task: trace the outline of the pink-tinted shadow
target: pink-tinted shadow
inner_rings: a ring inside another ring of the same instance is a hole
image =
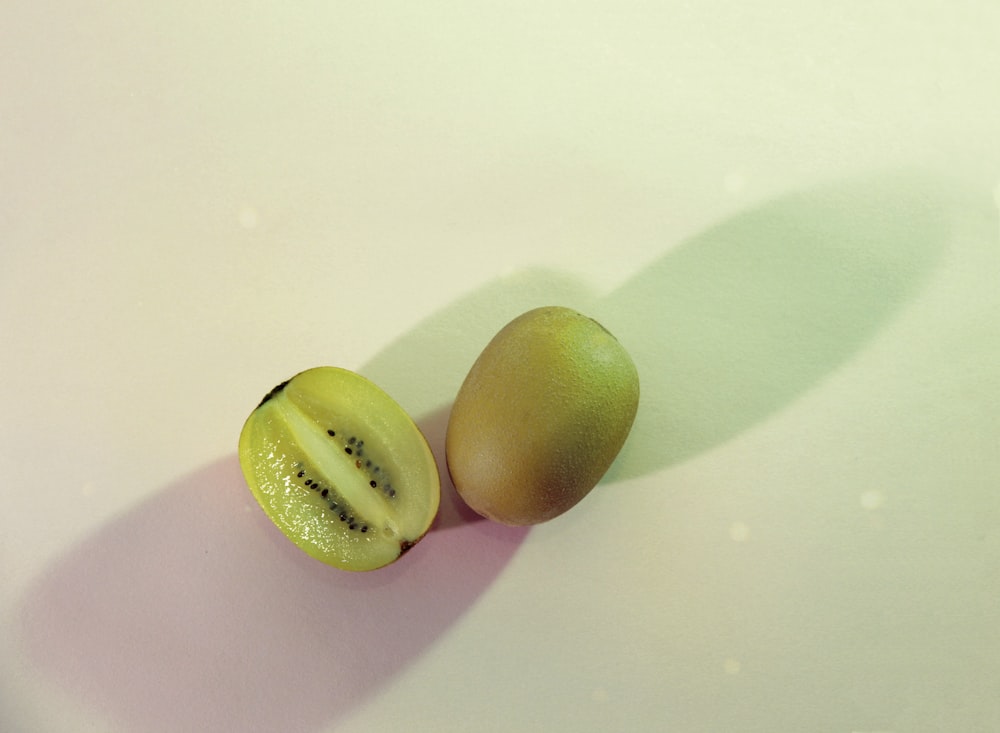
[[[23,609],[28,658],[47,674],[132,732],[314,731],[337,720],[372,695],[444,633],[497,577],[528,532],[472,519],[443,471],[442,511],[435,529],[394,566],[357,575],[328,567],[300,552],[274,527],[249,495],[235,457],[226,458],[186,477],[87,540],[51,568],[29,596]],[[447,410],[421,422],[439,458]]]
[[[441,501],[438,514],[431,528],[431,533],[457,528],[461,528],[471,523],[487,523],[485,518],[473,511],[461,498],[457,492],[448,471],[445,453],[445,440],[451,408],[450,404],[433,412],[423,419],[418,421],[418,425],[428,442],[435,457],[441,479]],[[508,532],[523,536],[527,531],[523,529],[507,528]]]

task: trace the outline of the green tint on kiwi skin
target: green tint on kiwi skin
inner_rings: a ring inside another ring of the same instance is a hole
[[[335,567],[354,571],[373,570],[396,561],[425,535],[436,515],[440,499],[440,483],[436,463],[424,436],[402,408],[372,382],[352,372],[334,367],[318,367],[301,373],[271,389],[248,418],[240,435],[239,458],[249,488],[267,515],[286,536],[309,555]]]
[[[482,515],[505,524],[527,525],[545,522],[569,510],[585,497],[605,474],[627,438],[638,408],[639,380],[633,361],[615,337],[601,323],[568,308],[552,306],[530,310],[507,324],[484,349],[466,377],[453,406],[446,438],[447,464],[456,489],[470,507]]]

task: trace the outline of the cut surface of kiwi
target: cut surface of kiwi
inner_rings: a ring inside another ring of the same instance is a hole
[[[394,562],[424,536],[436,516],[440,500],[440,480],[435,459],[421,431],[398,403],[371,381],[351,371],[335,367],[317,367],[298,374],[270,391],[248,418],[239,437],[239,458],[246,482],[266,514],[285,535],[310,556],[336,567],[356,571],[374,570]]]

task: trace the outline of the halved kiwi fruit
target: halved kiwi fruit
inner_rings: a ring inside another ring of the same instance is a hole
[[[247,419],[239,439],[239,458],[246,481],[266,514],[289,539],[310,556],[341,569],[359,571],[376,569],[392,563],[424,536],[437,514],[440,498],[440,480],[435,459],[422,433],[401,406],[375,384],[354,372],[334,367],[317,367],[300,373],[271,390]]]

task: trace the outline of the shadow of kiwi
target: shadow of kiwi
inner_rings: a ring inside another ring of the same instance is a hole
[[[451,402],[475,357],[500,326],[532,306],[559,303],[593,315],[618,336],[635,359],[643,385],[640,410],[628,444],[602,483],[646,474],[713,448],[789,404],[860,349],[916,290],[939,257],[948,232],[948,201],[934,182],[903,176],[851,182],[794,194],[748,212],[670,250],[615,291],[602,297],[573,276],[547,270],[527,270],[488,284],[421,322],[357,370],[380,384],[418,419],[442,469],[442,508],[432,532],[400,562],[374,573],[352,574],[333,570],[298,551],[267,519],[246,490],[236,458],[231,456],[180,480],[78,546],[49,570],[27,598],[22,611],[28,657],[83,699],[135,732],[277,730],[308,733],[343,717],[422,653],[496,580],[528,532],[479,520],[457,497],[444,465],[443,442]]]
[[[600,303],[599,313],[632,353],[642,378],[642,402],[630,438],[611,476],[634,477],[691,458],[730,439],[791,403],[863,348],[918,291],[939,262],[954,224],[955,208],[945,184],[925,175],[902,174],[878,176],[795,193],[741,214],[695,237],[648,267]]]
[[[397,563],[369,574],[334,570],[303,554],[279,532],[249,495],[235,456],[216,462],[179,481],[84,542],[51,568],[27,599],[22,613],[28,657],[81,699],[130,731],[314,731],[340,718],[370,696],[417,656],[467,609],[500,572],[526,533],[489,522],[469,522],[448,484],[438,524],[448,530],[430,533]]]
[[[784,196],[736,216],[671,249],[612,292],[601,296],[570,275],[546,270],[528,270],[494,281],[428,318],[371,360],[362,371],[400,399],[413,415],[447,408],[479,352],[502,325],[531,307],[555,304],[576,308],[603,323],[622,342],[635,360],[641,381],[640,407],[629,439],[602,483],[644,475],[714,448],[794,401],[862,348],[931,274],[948,238],[953,213],[946,185],[927,174],[893,173],[821,186]]]

